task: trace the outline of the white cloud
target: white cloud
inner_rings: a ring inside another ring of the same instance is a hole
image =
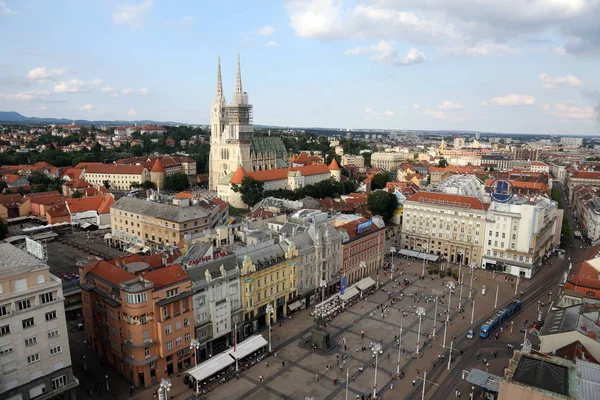
[[[151,93],[150,92],[150,91],[144,88],[142,88],[138,90],[130,88],[129,88],[121,91],[121,94],[126,96],[129,95],[136,95],[145,96]]]
[[[371,58],[374,61],[396,66],[404,66],[421,63],[425,61],[424,55],[415,48],[411,48],[406,56],[402,57],[393,47],[394,42],[381,40],[375,45],[369,47],[368,51],[373,54]]]
[[[475,58],[495,55],[499,56],[520,54],[522,50],[517,48],[513,48],[506,44],[502,44],[490,42],[485,43],[477,43],[471,46],[465,46],[445,47],[440,50],[448,54]]]
[[[51,92],[47,90],[39,90],[35,91],[26,91],[15,94],[0,94],[0,98],[23,101],[42,100],[46,98]]]
[[[148,13],[152,8],[153,3],[152,0],[145,0],[140,3],[134,4],[121,4],[117,5],[112,17],[113,22],[117,24],[123,24],[128,25],[132,28],[140,28],[143,24],[144,15]]]
[[[195,17],[191,16],[184,16],[181,20],[182,25],[187,26],[188,26],[192,25],[195,21]]]
[[[462,108],[462,107],[461,103],[454,103],[450,101],[445,101],[437,107],[439,108],[437,109],[458,109]]]
[[[269,26],[264,26],[258,30],[258,34],[261,35],[265,36],[269,36],[274,34],[276,30],[273,27]]]
[[[344,52],[344,54],[349,55],[357,55],[361,53],[361,47],[356,47],[358,48],[349,49]]]
[[[544,89],[549,90],[555,89],[558,86],[564,86],[581,87],[581,80],[574,76],[569,74],[563,77],[559,77],[553,78],[544,73],[539,76],[540,81],[544,84],[543,87]]]
[[[554,106],[559,112],[556,114],[559,118],[564,119],[594,119],[600,117],[597,110],[592,107],[585,107],[581,108],[568,104],[562,103],[558,103]]]
[[[550,104],[543,104],[539,106],[544,110],[550,110],[551,108]]]
[[[92,88],[101,84],[103,80],[96,79],[89,81],[84,81],[73,79],[73,80],[61,82],[55,85],[53,91],[57,93],[80,93],[89,92]]]
[[[415,103],[414,105],[413,103],[412,107],[415,109],[419,109],[420,107],[420,105]]]
[[[531,105],[536,102],[536,98],[532,96],[528,95],[516,94],[506,94],[508,95],[495,97],[490,100],[490,105],[505,106],[527,105]],[[486,102],[481,104],[485,106],[488,104],[486,100]]]
[[[279,44],[275,41],[270,41],[266,43],[265,42],[265,47],[277,47],[278,45]]]
[[[432,118],[437,119],[445,119],[446,117],[445,113],[442,111],[437,110],[425,109],[423,113],[425,115]]]
[[[369,120],[374,119],[379,119],[383,116],[394,116],[396,112],[389,110],[385,110],[384,112],[380,112],[369,107],[367,107],[363,109],[366,115],[365,114],[365,119]]]
[[[119,95],[119,91],[116,89],[108,86],[103,88],[102,88],[101,92],[109,94],[109,96],[113,97],[117,97]]]
[[[130,109],[127,113],[128,116],[131,117],[136,117],[137,114],[135,110],[134,109]]]
[[[0,1],[0,15],[6,15],[17,14],[17,12],[9,8],[8,7],[4,1]]]
[[[47,82],[55,79],[62,76],[67,72],[67,68],[63,67],[56,69],[48,69],[44,67],[38,67],[33,69],[29,70],[27,77],[28,79],[37,81],[41,83]]]
[[[81,107],[80,106],[80,110],[88,111],[92,111],[93,109],[93,105],[91,104],[86,104]]]

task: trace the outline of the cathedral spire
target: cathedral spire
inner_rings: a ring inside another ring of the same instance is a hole
[[[234,104],[242,104],[243,102],[243,92],[242,87],[241,70],[240,59],[240,55],[238,52],[237,65],[236,86],[236,88],[234,96]]]
[[[222,78],[221,72],[220,55],[218,58],[218,71],[217,80],[216,97],[217,99],[221,99],[223,97],[223,93]]]

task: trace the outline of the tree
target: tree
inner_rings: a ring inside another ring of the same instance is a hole
[[[441,158],[438,163],[438,167],[442,168],[446,168],[449,165],[446,159],[442,158]]]
[[[135,189],[139,188],[140,187],[140,183],[138,182],[131,182],[130,184],[130,188]]]
[[[232,189],[236,192],[241,193],[241,197],[243,202],[247,205],[251,207],[257,203],[263,198],[264,186],[264,182],[260,181],[248,176],[246,176],[242,179],[242,183],[240,185],[232,184]]]
[[[74,198],[74,199],[83,197],[83,195],[77,190],[73,192],[71,197]]]
[[[393,215],[398,205],[397,197],[393,194],[385,190],[379,190],[370,194],[368,198],[368,207],[373,215],[379,215],[386,219],[390,219]]]
[[[393,177],[392,177],[391,173],[386,171],[386,172],[379,173],[377,174],[372,178],[371,187],[373,190],[377,189],[381,189],[385,188],[386,185],[388,181],[389,182],[393,181]]]
[[[156,187],[156,186],[153,182],[146,180],[138,187],[140,187],[145,190],[151,189],[155,189]]]
[[[108,190],[109,190],[111,186],[109,181],[108,180],[104,180],[103,182],[103,186]]]
[[[187,175],[184,173],[174,173],[176,174],[169,175],[165,177],[164,186],[164,190],[176,191],[180,192],[185,190],[189,188],[189,181]]]

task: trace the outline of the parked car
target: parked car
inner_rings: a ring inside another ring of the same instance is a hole
[[[472,329],[470,329],[467,334],[466,336],[469,340],[473,339],[474,335],[474,333]]]

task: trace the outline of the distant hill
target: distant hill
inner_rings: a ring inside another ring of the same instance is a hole
[[[163,125],[190,125],[178,122],[168,121],[137,120],[133,121],[115,120],[117,121],[99,120],[77,120],[61,118],[49,118],[27,117],[13,111],[3,112],[5,111],[0,111],[0,123],[12,123],[35,124],[43,125],[48,124],[57,124],[64,125],[72,123],[74,120],[77,124],[86,126],[97,125],[117,126],[118,125],[131,125],[135,124],[142,125],[148,124]]]

